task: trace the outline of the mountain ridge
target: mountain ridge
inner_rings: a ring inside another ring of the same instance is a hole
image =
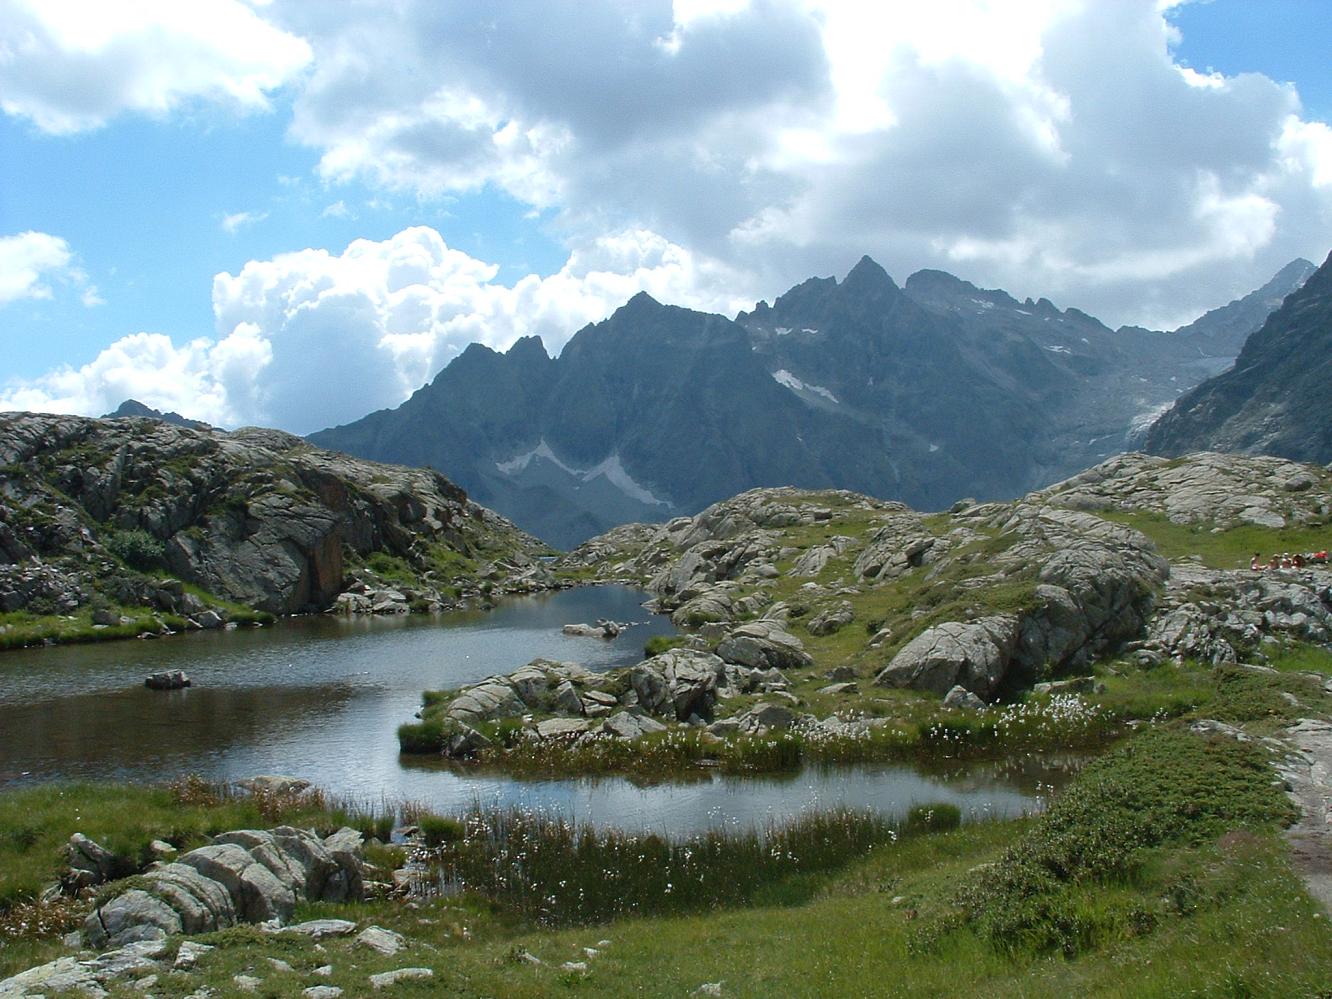
[[[1209,312],[1180,334],[1128,328],[1113,330],[1081,311],[983,289],[941,271],[917,271],[900,287],[873,258],[864,255],[843,279],[813,277],[731,319],[665,304],[640,291],[604,321],[583,326],[554,358],[537,337],[524,337],[504,353],[471,345],[401,406],[310,435],[312,442],[366,457],[441,468],[479,500],[561,548],[620,524],[688,514],[744,489],[780,485],[848,488],[939,510],[961,497],[1008,498],[1063,478],[1126,448],[1177,395],[1227,364],[1220,320]],[[1277,286],[1300,278],[1297,260],[1257,291],[1222,308],[1230,326],[1262,307]]]

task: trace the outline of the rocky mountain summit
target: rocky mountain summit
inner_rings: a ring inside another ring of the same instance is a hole
[[[506,354],[473,344],[400,407],[311,435],[313,442],[364,457],[440,468],[476,498],[554,545],[567,548],[620,523],[690,515],[727,496],[756,487],[844,488],[900,499],[920,509],[939,509],[966,495],[1005,500],[1048,484],[1136,444],[1149,425],[1180,393],[1228,366],[1245,338],[1313,268],[1296,260],[1258,290],[1171,334],[1129,327],[1115,331],[1080,311],[982,289],[941,271],[920,271],[900,286],[867,256],[842,279],[813,278],[731,319],[662,304],[640,293],[606,320],[577,331],[558,357],[549,357],[539,338],[521,338]]]
[[[638,583],[686,634],[682,647],[649,657],[633,668],[595,675],[574,664],[535,663],[465,690],[429,697],[422,725],[434,735],[419,747],[465,756],[525,740],[624,740],[679,725],[702,727],[714,738],[786,728],[823,738],[886,726],[917,697],[943,698],[946,706],[974,710],[1039,694],[1094,690],[1093,671],[1147,668],[1174,660],[1262,668],[1265,660],[1289,647],[1332,643],[1332,571],[1322,564],[1251,571],[1252,549],[1325,549],[1332,530],[1332,471],[1277,459],[1203,453],[1176,460],[1129,453],[1008,504],[961,501],[945,514],[928,514],[847,491],[753,490],[654,528],[622,527],[566,555],[561,568],[588,577]]]
[[[1171,456],[1202,449],[1276,455],[1299,461],[1325,463],[1332,460],[1332,406],[1328,389],[1332,384],[1332,260],[1332,255],[1246,342],[1233,367],[1181,397],[1152,428],[1144,444],[1146,451]]]
[[[147,608],[181,621],[215,627],[247,607],[277,614],[330,608],[337,600],[348,610],[405,612],[412,606],[437,606],[484,590],[548,586],[551,578],[534,557],[542,547],[433,471],[381,465],[319,450],[302,439],[276,431],[248,428],[232,432],[184,427],[149,418],[93,419],[20,413],[0,414],[0,611],[34,616],[71,615],[94,627],[140,626],[137,613]]]

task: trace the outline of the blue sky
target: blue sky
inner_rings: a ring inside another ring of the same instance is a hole
[[[1078,306],[1109,322],[1170,328],[1255,287],[1297,254],[1322,262],[1332,244],[1332,4],[1307,0],[1216,0],[1159,10],[1155,0],[1045,0],[1020,7],[954,0],[884,13],[831,0],[599,1],[543,9],[470,4],[312,5],[293,0],[197,0],[185,17],[167,3],[0,0],[0,407],[102,412],[128,395],[220,423],[265,422],[304,432],[400,401],[473,339],[499,348],[536,331],[552,350],[641,289],[674,303],[732,313],[811,275],[842,274],[866,252],[902,281],[915,269],[938,266],[982,285]]]

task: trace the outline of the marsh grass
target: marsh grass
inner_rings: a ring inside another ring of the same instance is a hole
[[[464,835],[434,851],[430,859],[441,894],[477,893],[513,914],[544,926],[592,923],[630,915],[662,915],[715,910],[749,904],[761,896],[770,904],[791,904],[809,899],[813,884],[808,878],[840,868],[876,847],[897,841],[898,825],[874,814],[843,811],[814,813],[758,831],[714,830],[677,841],[657,835],[603,831],[543,813],[477,810],[464,817]]]

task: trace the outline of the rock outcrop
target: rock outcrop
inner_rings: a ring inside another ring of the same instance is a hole
[[[360,833],[345,828],[323,839],[308,830],[280,827],[272,830],[241,830],[216,836],[212,844],[192,850],[171,863],[157,863],[127,882],[123,890],[105,895],[84,923],[84,936],[92,947],[118,947],[180,933],[195,934],[243,923],[286,923],[299,901],[351,901],[361,899],[364,890]]]
[[[94,419],[8,412],[0,421],[0,609],[66,614],[97,600],[109,605],[142,606],[193,620],[200,627],[221,625],[225,607],[210,607],[182,584],[192,584],[219,598],[276,613],[326,609],[344,590],[377,586],[376,565],[417,581],[398,593],[401,609],[451,600],[454,588],[503,591],[508,578],[529,575],[523,589],[554,581],[534,557],[541,547],[501,518],[469,501],[465,493],[433,471],[380,465],[317,449],[299,438],[276,431],[248,428],[233,432],[178,426],[147,418]],[[482,551],[489,566],[502,553],[505,567],[483,581]],[[138,570],[166,570],[178,578],[162,581]],[[380,609],[372,598],[359,610]]]

